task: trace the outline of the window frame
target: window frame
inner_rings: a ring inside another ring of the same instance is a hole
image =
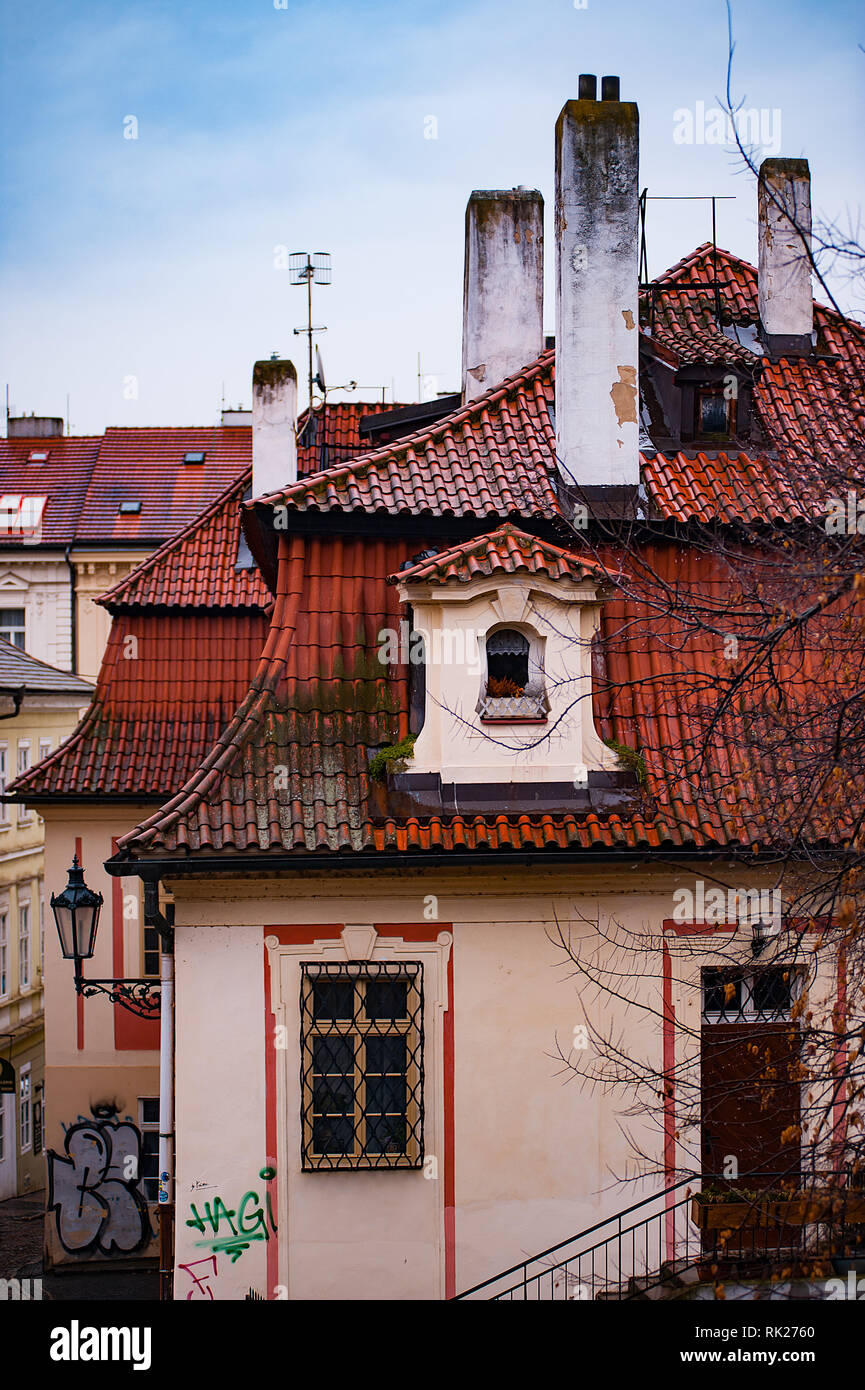
[[[31,900],[18,900],[18,973],[19,991],[23,992],[32,989],[32,921]],[[23,924],[26,920],[26,930],[23,929]],[[26,980],[24,967],[26,962]]]
[[[27,606],[13,608],[0,605],[0,637],[4,637],[19,650],[26,651],[27,633]],[[18,614],[21,614],[21,623],[7,626],[3,620],[5,614]],[[16,639],[20,635],[20,642]]]
[[[0,999],[5,999],[10,995],[9,980],[9,948],[8,925],[9,914],[8,903],[0,909]]]
[[[22,1154],[32,1151],[33,1133],[32,1064],[28,1062],[22,1065],[19,1072],[19,1085],[18,1089],[19,1103],[19,1150]],[[26,1140],[25,1137],[25,1115],[26,1117]]]
[[[301,1168],[303,1172],[350,1171],[400,1171],[421,1169],[424,1161],[424,1009],[423,964],[418,960],[389,960],[385,961],[300,962],[300,1126]],[[315,1070],[314,1041],[323,1037],[350,1037],[357,1039],[352,1052],[352,1110],[343,1113],[351,1115],[353,1151],[314,1151],[315,1077],[329,1074]],[[366,1107],[366,1087],[368,1075],[387,1076],[386,1072],[369,1073],[366,1063],[367,1038],[396,1037],[406,1038],[405,1109],[392,1112],[369,1111]],[[407,982],[405,1017],[398,1019],[371,1019],[366,1016],[367,985],[373,980]],[[397,1153],[368,1152],[369,1130],[362,1141],[360,1134],[372,1115],[382,1117],[388,1114],[405,1115],[406,1136],[404,1145]],[[314,983],[320,979],[352,985],[352,1017],[316,1019],[313,1011]]]
[[[138,1125],[141,1136],[141,1170],[138,1175],[138,1184],[144,1200],[150,1204],[158,1204],[159,1178],[159,1096],[138,1096]],[[149,1104],[156,1104],[156,1120],[146,1120],[144,1107]],[[156,1152],[149,1152],[145,1143],[145,1135],[156,1136]],[[145,1174],[145,1160],[155,1159],[155,1174]],[[152,1188],[147,1184],[153,1184]]]

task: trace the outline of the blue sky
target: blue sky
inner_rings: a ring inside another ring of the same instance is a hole
[[[714,107],[724,91],[728,23],[723,0],[589,0],[583,9],[570,0],[402,0],[398,3],[273,0],[5,0],[0,78],[0,306],[0,377],[16,410],[63,415],[68,392],[74,432],[95,432],[110,424],[208,424],[217,420],[223,386],[228,404],[249,403],[252,362],[276,350],[303,365],[303,341],[291,333],[305,318],[305,297],[275,265],[274,247],[331,251],[334,284],[317,292],[314,309],[329,386],[352,380],[415,399],[419,351],[428,392],[458,387],[464,207],[472,188],[538,186],[547,202],[547,325],[553,331],[552,263],[553,135],[556,116],[583,71],[621,74],[623,98],[639,103],[641,127],[641,183],[652,194],[735,194],[736,201],[719,204],[718,243],[755,262],[755,189],[733,152],[720,146],[676,143],[674,111]],[[865,20],[854,0],[733,0],[736,98],[781,122],[780,154],[810,158],[815,215],[856,221],[861,207]],[[655,275],[710,235],[708,204],[655,202],[649,213],[649,270]],[[844,307],[862,311],[847,285],[836,286]],[[138,139],[124,139],[124,119],[137,118]]]

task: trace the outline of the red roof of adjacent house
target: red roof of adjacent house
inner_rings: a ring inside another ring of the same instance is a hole
[[[152,545],[163,541],[197,520],[205,509],[236,482],[251,483],[252,427],[219,425],[187,427],[108,427],[102,436],[37,439],[0,439],[0,493],[46,496],[40,544],[105,543]],[[299,418],[298,475],[330,467],[370,446],[359,434],[360,420],[383,409],[379,402],[341,402],[328,405],[308,428],[306,411]],[[0,545],[26,545],[27,539],[0,535]],[[204,463],[184,463],[186,453],[204,453]],[[138,512],[119,512],[122,503],[141,503]],[[29,462],[33,453],[48,453],[47,462]]]
[[[219,696],[223,623],[212,608],[263,604],[263,586],[252,591],[234,572],[237,553],[231,519],[242,489],[230,489],[206,514],[106,597],[115,610],[136,606],[136,632],[145,614],[155,638],[167,622],[158,607],[176,606],[178,652],[207,607],[213,621],[206,656],[193,640],[189,663],[208,661],[215,671],[208,730],[223,727],[198,759],[172,746],[187,736],[187,725],[170,726],[172,705],[184,708],[179,664],[147,681],[130,670],[128,731],[119,716],[78,732],[79,764],[72,768],[58,755],[17,782],[28,796],[111,788],[105,760],[121,763],[123,786],[171,789],[164,806],[121,843],[131,853],[225,850],[362,852],[486,848],[719,846],[758,841],[765,835],[747,765],[736,754],[737,719],[715,731],[696,801],[696,742],[705,690],[717,676],[718,643],[663,619],[663,603],[636,580],[603,607],[603,676],[594,690],[596,724],[603,736],[644,752],[648,784],[624,814],[573,813],[436,817],[398,815],[368,770],[372,752],[407,736],[410,705],[407,668],[382,668],[378,634],[403,616],[394,578],[419,549],[417,518],[429,517],[438,544],[450,519],[486,533],[465,543],[453,534],[435,566],[457,583],[473,564],[512,564],[521,547],[500,523],[509,516],[562,538],[566,508],[559,503],[552,419],[554,354],[548,353],[474,402],[409,438],[305,478],[268,500],[294,513],[318,513],[317,534],[282,534],[272,622],[257,667],[248,646],[226,676],[235,705]],[[755,407],[767,444],[758,454],[645,454],[642,468],[651,512],[667,520],[790,519],[820,511],[800,442],[829,400],[835,434],[849,445],[862,415],[850,387],[865,362],[864,330],[820,309],[821,336],[838,354],[834,362],[765,364],[755,387]],[[708,272],[709,248],[702,248],[660,281],[653,330],[665,351],[746,360],[713,323],[699,296],[664,295],[664,282]],[[682,586],[720,611],[736,569],[672,539],[652,552],[663,594]],[[755,272],[723,251],[718,253],[725,307],[742,324],[756,319]],[[326,516],[354,512],[407,518],[405,538],[327,533]],[[155,687],[162,691],[158,722],[141,726]],[[565,548],[525,535],[530,547],[566,556]],[[791,661],[791,689],[808,688],[801,669]],[[117,707],[108,672],[102,710]],[[144,733],[147,753],[135,750]]]
[[[446,584],[450,582],[467,583],[479,576],[488,577],[497,572],[512,574],[525,571],[534,574],[542,574],[553,580],[567,578],[579,583],[588,575],[597,582],[611,578],[602,565],[588,553],[579,554],[551,544],[506,523],[493,532],[458,544],[440,553],[436,553],[389,577],[390,584]]]

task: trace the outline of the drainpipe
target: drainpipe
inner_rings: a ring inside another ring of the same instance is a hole
[[[173,1299],[174,1147],[174,956],[173,905],[167,905],[165,916],[159,908],[159,885],[157,880],[145,880],[145,924],[156,926],[161,938],[160,965],[161,1000],[160,1007],[160,1044],[159,1183],[158,1192],[160,1239],[160,1299],[165,1302]]]
[[[70,573],[70,612],[71,624],[70,628],[71,648],[71,672],[77,675],[77,647],[76,572],[70,558],[71,545],[65,547],[64,558]]]

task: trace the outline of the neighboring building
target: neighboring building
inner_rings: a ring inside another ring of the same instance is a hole
[[[44,964],[45,916],[43,865],[43,824],[35,809],[21,802],[11,805],[0,800],[0,1055],[13,1063],[16,1092],[0,1096],[0,1199],[45,1188]],[[4,638],[0,640],[0,795],[10,780],[59,748],[77,724],[92,695],[92,687],[80,678],[35,660]]]
[[[40,771],[55,787],[54,809],[59,819],[49,833],[46,901],[63,887],[75,848],[90,878],[112,851],[114,840],[165,800],[176,777],[196,764],[229,719],[255,665],[266,634],[270,596],[251,560],[239,527],[239,503],[251,488],[251,428],[248,418],[231,428],[232,458],[248,460],[230,486],[193,522],[160,549],[159,584],[170,569],[178,587],[160,588],[155,611],[148,596],[152,559],[135,570],[141,589],[94,607],[111,631],[91,707],[71,742],[41,765]],[[137,1018],[103,999],[75,998],[68,962],[61,960],[53,927],[45,945],[49,1018],[47,1067],[48,1143],[63,1153],[70,1125],[109,1134],[119,1117],[130,1121],[139,1137],[144,1208],[135,1203],[131,1217],[137,1232],[127,1263],[155,1258],[155,1217],[159,1023]],[[92,977],[159,976],[158,939],[140,914],[138,879],[120,885],[102,880],[105,899],[97,958],[86,971]],[[380,406],[369,403],[328,405],[325,415],[299,421],[299,467],[306,472],[374,445]],[[48,1260],[86,1262],[106,1257],[98,1240],[62,1246],[53,1217],[48,1228]],[[148,770],[133,769],[131,759],[150,750],[156,755]],[[171,727],[174,753],[167,763],[163,756],[166,730]],[[178,432],[153,431],[169,440]]]
[[[214,427],[108,428],[102,436],[74,437],[62,434],[63,420],[22,416],[7,420],[7,439],[0,439],[0,634],[41,660],[95,681],[107,640],[111,617],[94,601],[163,543],[200,515],[227,487],[249,472],[251,457],[251,412],[227,409]],[[298,422],[306,453],[321,466],[338,461],[363,442],[357,430],[362,419],[379,414],[382,407],[368,403],[329,406],[309,424],[305,416]]]
[[[808,298],[789,319],[767,304],[772,248],[761,220],[760,268],[704,245],[638,295],[637,111],[605,77],[601,104],[588,83],[557,124],[556,348],[545,350],[540,316],[541,254],[513,255],[514,231],[537,226],[533,192],[473,194],[467,220],[462,401],[374,423],[372,449],[314,474],[295,447],[296,379],[290,362],[255,364],[251,502],[243,479],[103,598],[114,619],[91,710],[67,745],[15,784],[47,820],[46,884],[61,887],[74,851],[107,904],[92,975],[156,974],[156,938],[140,909],[139,883],[154,882],[175,906],[176,1094],[175,1298],[444,1298],[624,1209],[702,1153],[705,1172],[741,1138],[741,1116],[678,1124],[674,1089],[665,1090],[661,1120],[641,1112],[628,1120],[650,1161],[650,1174],[617,1191],[632,1155],[618,1103],[604,1090],[563,1086],[556,1046],[607,1022],[620,1023],[624,1050],[671,1077],[684,1057],[676,1020],[690,1020],[705,1078],[724,1088],[714,1032],[724,1032],[724,1058],[748,1048],[757,1021],[795,1054],[795,983],[753,950],[752,922],[674,917],[676,894],[702,876],[736,873],[749,894],[776,887],[761,792],[731,784],[728,725],[702,745],[701,703],[726,631],[691,630],[652,599],[639,565],[648,560],[667,591],[715,596],[726,620],[736,573],[700,530],[738,544],[740,523],[822,525],[821,487],[795,486],[799,437],[816,434],[828,399],[835,433],[814,443],[815,464],[857,430],[850,385],[865,373],[865,330]],[[125,1117],[124,1143],[152,1144],[158,1032],[100,1001],[75,1001],[69,965],[49,951],[49,1165],[59,1173],[75,1166],[64,1127],[78,1119],[107,1153]],[[47,1222],[55,1258],[127,1258],[148,1250],[150,1220],[114,1239],[111,1216],[86,1224],[57,1184]],[[617,957],[643,1019],[577,985],[555,941],[558,932],[608,965],[613,926],[658,943],[651,958]],[[748,1121],[746,1171],[763,1173],[797,1129],[800,1102],[787,1086],[784,1112]],[[719,964],[719,940],[749,966],[733,1024]],[[818,995],[841,1004],[844,978],[828,951],[814,965]],[[820,680],[825,655],[805,652],[791,698]],[[129,1200],[150,1196],[153,1148]],[[821,843],[835,844],[836,826],[816,824]],[[686,958],[670,950],[679,936],[694,937]],[[506,316],[492,312],[507,282]],[[698,750],[709,771],[695,781]]]

